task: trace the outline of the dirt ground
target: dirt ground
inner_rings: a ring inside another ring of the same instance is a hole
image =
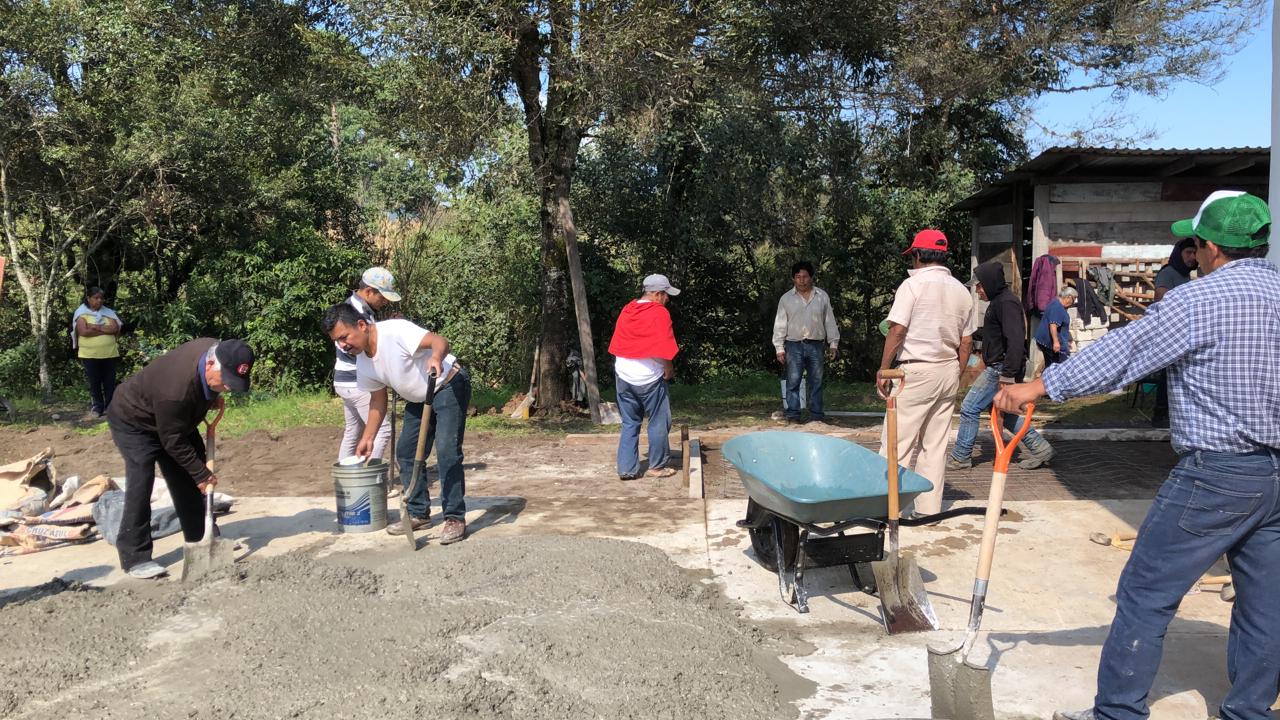
[[[474,538],[447,553],[348,553],[319,560],[311,553],[295,553],[247,564],[200,584],[161,583],[100,590],[54,582],[34,598],[5,605],[6,639],[15,652],[0,653],[0,716],[15,718],[341,718],[383,720],[418,717],[549,720],[574,717],[645,718],[794,718],[793,700],[814,690],[779,661],[778,655],[806,651],[800,643],[767,634],[738,618],[737,609],[718,592],[650,546],[622,541],[551,536]]]
[[[680,478],[619,481],[614,465],[614,446],[607,444],[584,446],[567,444],[562,438],[496,437],[488,433],[469,433],[464,443],[467,495],[523,495],[547,498],[612,497],[688,497]],[[279,432],[258,431],[236,438],[218,440],[220,490],[235,496],[331,496],[334,490],[329,468],[336,459],[341,433],[341,428],[305,427]],[[60,477],[76,474],[87,478],[98,474],[123,475],[124,464],[108,432],[85,436],[63,426],[45,425],[24,432],[0,427],[0,464],[23,459],[49,446],[55,449],[54,463]],[[680,460],[677,447],[673,449],[675,462]]]

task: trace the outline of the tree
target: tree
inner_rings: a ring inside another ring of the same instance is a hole
[[[424,110],[449,113],[436,115],[438,125],[448,125],[447,139],[476,140],[492,127],[492,118],[513,110],[521,116],[528,136],[528,159],[539,197],[541,290],[537,405],[542,413],[555,413],[566,394],[565,360],[569,344],[568,291],[578,251],[571,192],[581,142],[604,123],[617,123],[662,109],[681,86],[668,81],[686,67],[695,32],[686,7],[666,0],[633,0],[621,3],[580,3],[569,0],[500,1],[458,0],[390,0],[361,4],[385,57],[417,70],[421,90],[414,96]],[[584,357],[594,358],[584,286],[573,283]]]

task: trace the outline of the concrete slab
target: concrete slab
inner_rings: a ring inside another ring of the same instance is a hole
[[[811,572],[810,614],[800,616],[780,599],[775,576],[755,562],[746,533],[733,526],[743,513],[743,501],[708,500],[708,533],[712,572],[729,596],[744,604],[745,615],[762,624],[788,629],[816,647],[814,654],[786,660],[794,670],[819,684],[818,693],[800,703],[803,717],[857,720],[863,718],[928,717],[930,712],[926,645],[942,647],[959,643],[966,623],[980,533],[980,518],[951,520],[944,527],[903,529],[903,544],[916,555],[942,629],[933,633],[887,636],[881,628],[877,599],[856,591],[845,568],[824,568]],[[1129,553],[1089,543],[1088,529],[1132,529],[1150,503],[1142,501],[1009,502],[1012,519],[1002,526],[980,642],[972,659],[994,663],[993,688],[998,716],[1049,718],[1054,710],[1088,707],[1093,697],[1097,661],[1113,612],[1114,585]],[[1187,597],[1170,631],[1166,658],[1153,698],[1154,717],[1203,719],[1225,694],[1225,635],[1231,607],[1212,592]]]

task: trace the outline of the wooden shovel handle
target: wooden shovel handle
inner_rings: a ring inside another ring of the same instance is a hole
[[[900,514],[898,451],[897,442],[898,437],[897,426],[896,398],[905,382],[899,382],[897,387],[886,399],[886,413],[887,477],[888,520],[892,523],[896,523]],[[877,372],[877,378],[902,381],[906,375],[901,369],[888,369]]]
[[[982,586],[985,596],[985,585],[990,576],[1002,507],[1008,468],[1014,450],[1030,428],[1035,404],[1028,403],[1025,407],[1024,421],[1022,426],[1006,446],[1003,440],[1001,414],[998,408],[993,405],[991,410],[992,432],[997,451],[992,480],[984,521],[984,526],[978,566],[975,578],[978,585]]]

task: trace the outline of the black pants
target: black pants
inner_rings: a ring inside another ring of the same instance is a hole
[[[179,463],[172,459],[164,449],[156,433],[140,429],[112,420],[110,426],[112,437],[124,460],[126,481],[124,510],[116,544],[122,568],[126,570],[152,559],[151,514],[150,499],[158,463],[165,480],[186,541],[195,542],[202,539],[206,500],[194,480]],[[198,430],[193,430],[189,438],[201,459],[205,459],[205,446]]]
[[[101,415],[105,413],[112,399],[115,387],[117,358],[96,359],[80,358],[84,368],[88,386],[92,401],[92,412]]]
[[[1037,346],[1041,352],[1044,359],[1044,369],[1047,369],[1054,364],[1064,362],[1067,354],[1054,351],[1051,347],[1047,347],[1037,342]]]

